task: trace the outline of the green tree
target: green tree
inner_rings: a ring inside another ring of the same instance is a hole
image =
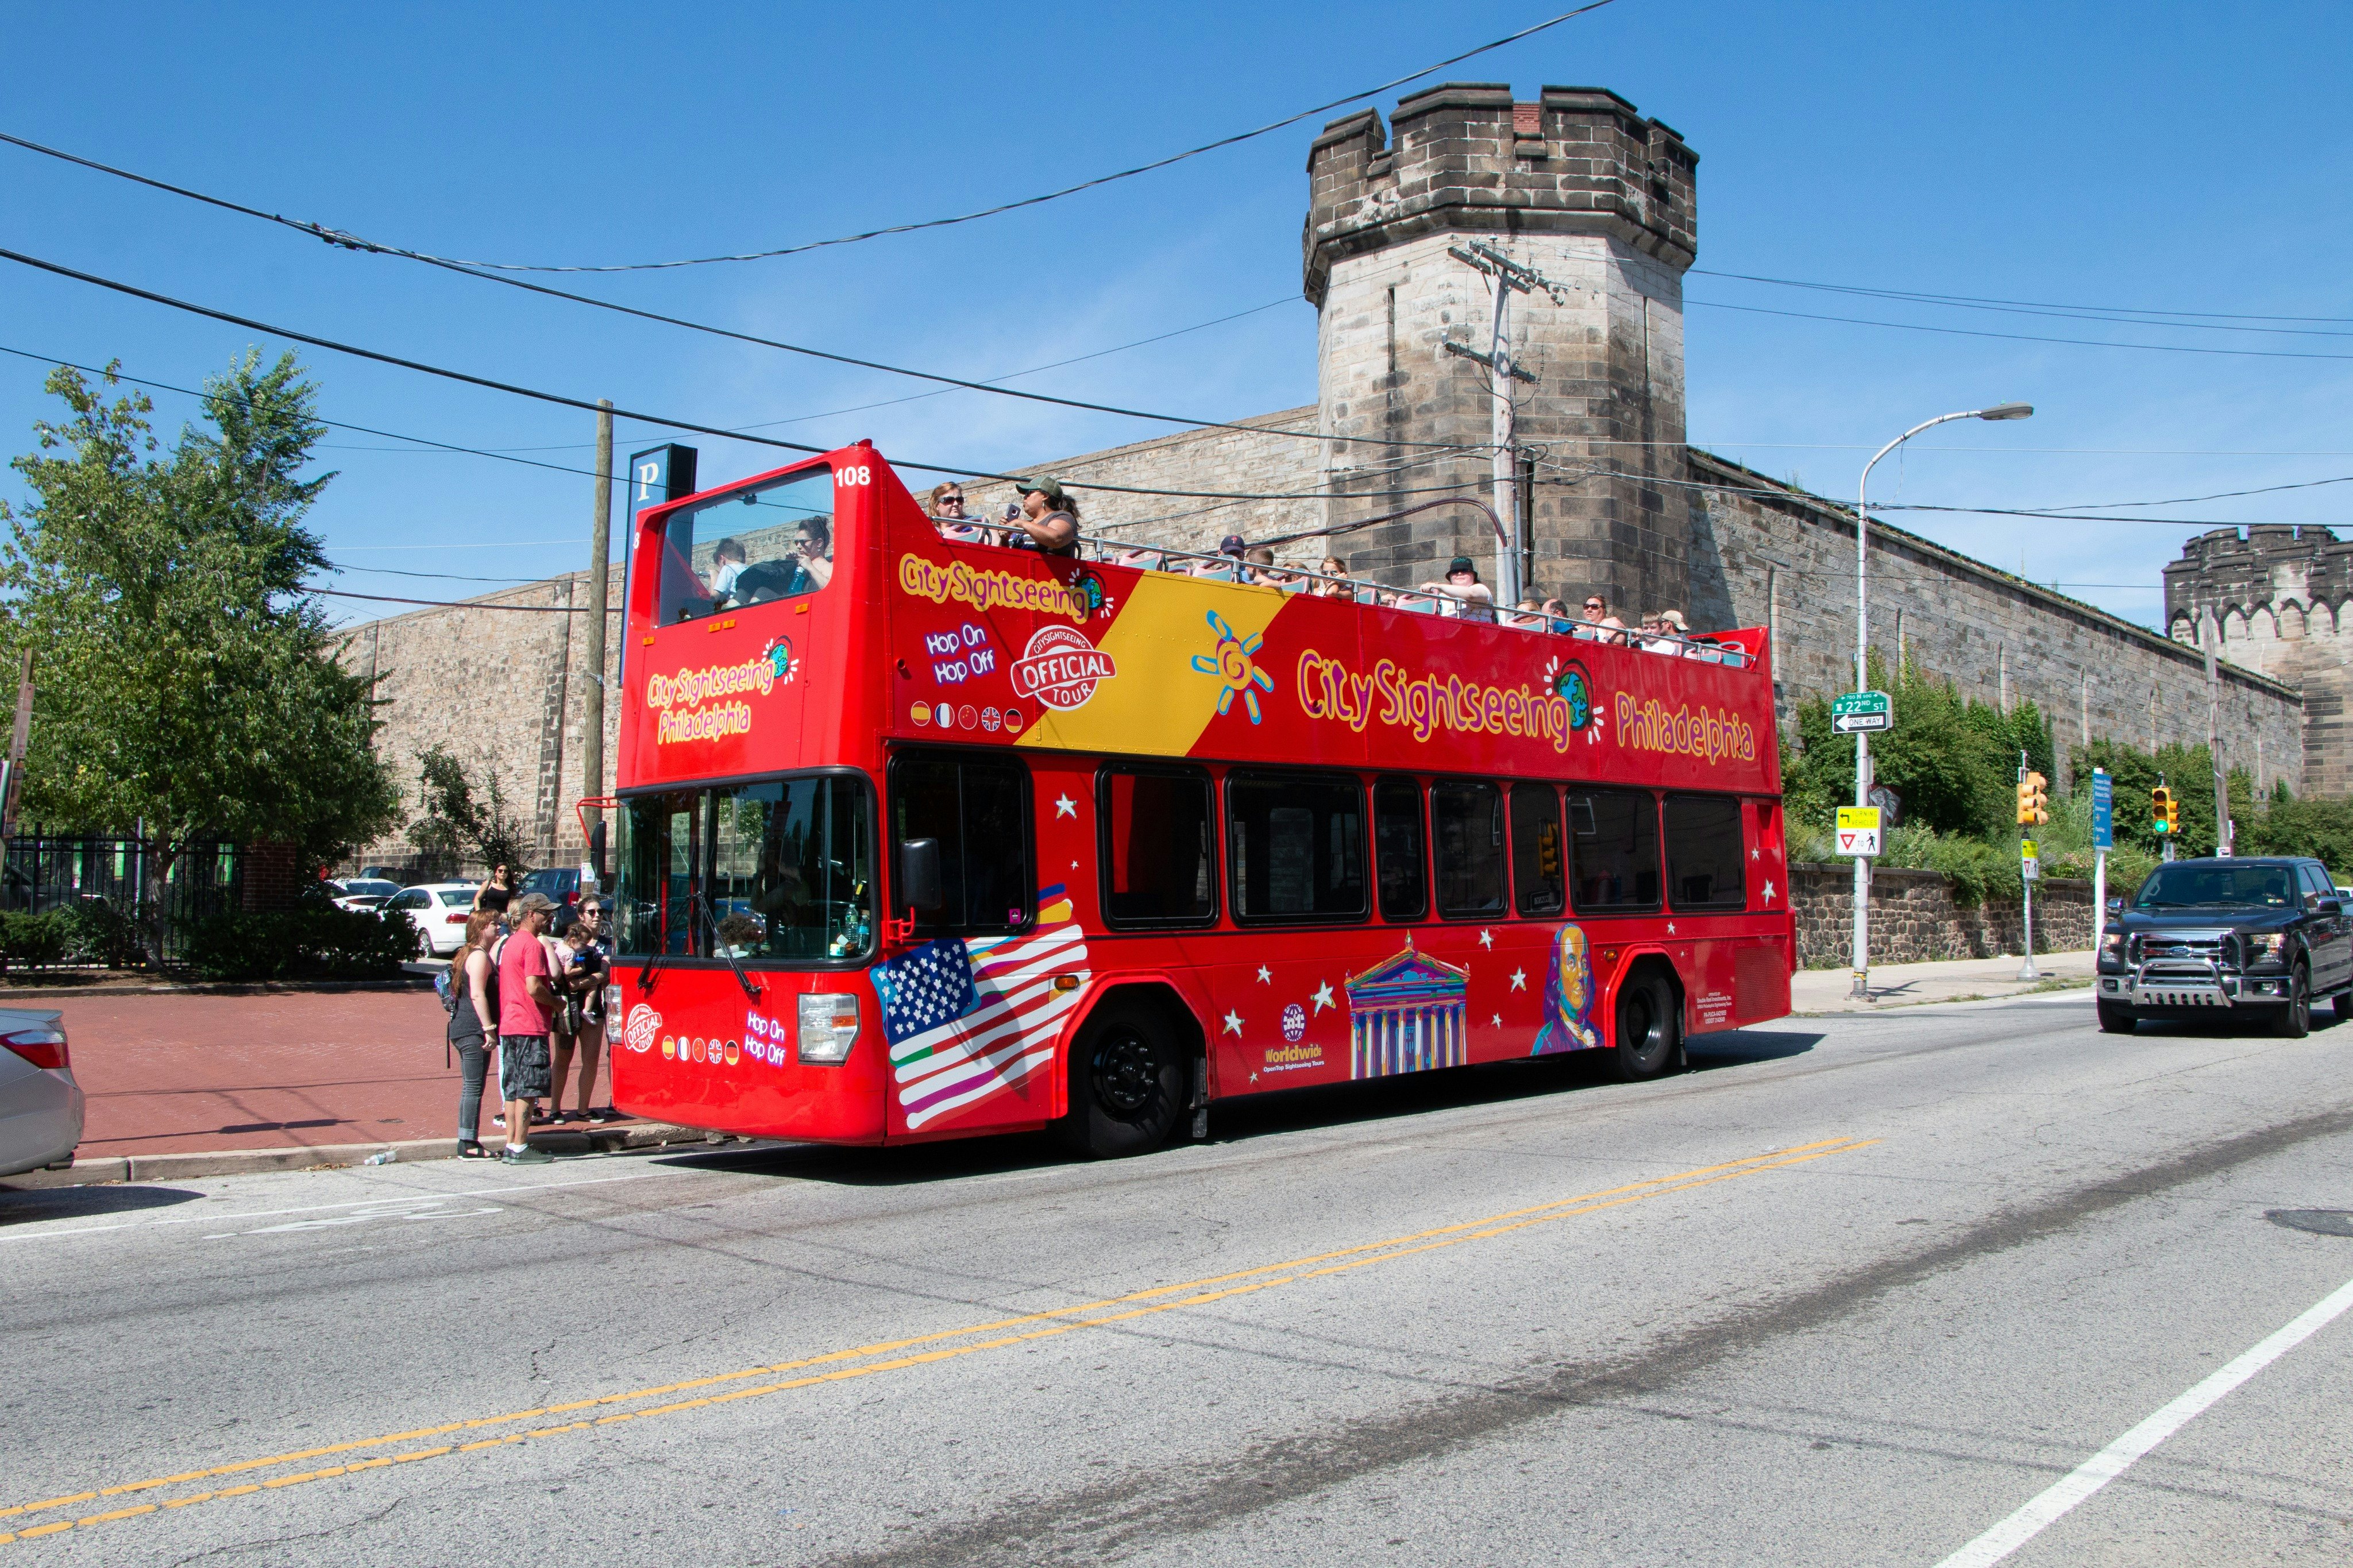
[[[1890,671],[1874,654],[1869,665],[1874,687],[1890,691],[1896,727],[1872,739],[1872,754],[1877,781],[1895,790],[1903,801],[1903,821],[1948,836],[1994,837],[2009,824],[2018,735],[2030,730],[2048,751],[2047,732],[2036,714],[2024,730],[1987,704],[1964,701],[1947,680],[1909,667],[1890,681]],[[1853,804],[1854,738],[1832,732],[1829,701],[1818,699],[1801,705],[1796,715],[1794,746],[1785,745],[1784,781],[1788,809],[1803,823],[1826,826],[1837,805]]]
[[[487,868],[505,864],[518,879],[528,868],[523,858],[529,841],[525,826],[508,808],[495,768],[486,770],[484,783],[478,786],[457,759],[437,742],[420,756],[421,815],[409,826],[410,840],[421,849],[455,858],[470,856],[480,858]]]
[[[302,578],[326,565],[320,541],[301,521],[332,474],[301,477],[323,428],[314,419],[315,388],[289,354],[265,371],[251,352],[205,384],[204,428],[187,427],[161,453],[144,395],[104,396],[118,384],[111,366],[98,387],[62,366],[46,381],[69,416],[35,425],[40,449],[13,461],[32,494],[21,509],[0,502],[0,578],[14,612],[0,637],[35,654],[37,691],[26,799],[32,811],[93,830],[127,832],[142,825],[151,843],[141,913],[150,961],[161,963],[163,893],[172,868],[192,839],[289,840],[313,865],[383,831],[397,819],[398,794],[369,745],[373,724],[367,684],[337,664],[324,616]]]
[[[2207,747],[2168,742],[2153,755],[2116,741],[2102,739],[2073,750],[2076,787],[2086,790],[2093,768],[2105,769],[2113,779],[2115,839],[2152,855],[2161,854],[2166,837],[2152,831],[2151,794],[2161,779],[2176,798],[2180,831],[2175,840],[2176,855],[2195,856],[2214,854],[2217,839],[2211,754]],[[2233,808],[2242,831],[2242,847],[2253,812],[2253,802]]]

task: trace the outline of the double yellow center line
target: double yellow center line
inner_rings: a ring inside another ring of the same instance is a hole
[[[0,1545],[135,1517],[333,1478],[761,1397],[783,1391],[925,1365],[1082,1330],[1102,1328],[1373,1266],[1862,1149],[1879,1141],[1841,1136],[1360,1245],[1080,1304],[588,1399],[469,1419],[123,1483],[0,1509],[0,1521],[162,1489],[245,1476],[308,1461],[563,1416],[576,1417],[466,1441],[449,1441],[13,1529],[0,1528]],[[610,1407],[655,1400],[665,1401],[622,1412]]]

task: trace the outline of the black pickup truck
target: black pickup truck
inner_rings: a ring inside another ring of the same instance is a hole
[[[2111,899],[2097,958],[2096,998],[2099,1026],[2108,1032],[2131,1033],[2140,1018],[2261,1019],[2274,1034],[2292,1038],[2306,1035],[2314,1001],[2330,996],[2338,1020],[2353,1018],[2353,925],[2327,870],[2318,860],[2284,858],[2211,858],[2168,862],[2153,872],[2129,903]]]

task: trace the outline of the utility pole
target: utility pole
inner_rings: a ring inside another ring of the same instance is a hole
[[[2208,736],[2217,816],[2217,854],[2225,858],[2234,854],[2234,837],[2232,828],[2227,773],[2219,742],[2219,710],[2220,694],[2218,648],[2222,637],[2219,616],[2212,622],[2214,635],[2211,643],[2201,636],[2201,642],[2205,642],[2205,673],[2209,697]]]
[[[1492,471],[1495,513],[1504,521],[1504,538],[1499,542],[1494,589],[1498,607],[1510,608],[1522,597],[1519,566],[1524,546],[1521,532],[1515,437],[1515,405],[1509,387],[1513,379],[1534,384],[1537,378],[1516,366],[1511,358],[1510,304],[1512,293],[1544,289],[1556,305],[1567,303],[1569,290],[1481,241],[1449,248],[1450,256],[1494,279],[1495,290],[1490,351],[1483,354],[1450,340],[1442,344],[1446,352],[1486,366],[1492,373]]]
[[[587,616],[586,661],[590,668],[584,711],[583,782],[586,797],[604,796],[604,745],[607,598],[613,452],[613,403],[608,399],[598,399]],[[590,832],[601,818],[601,808],[591,808]],[[584,845],[584,859],[589,858]]]

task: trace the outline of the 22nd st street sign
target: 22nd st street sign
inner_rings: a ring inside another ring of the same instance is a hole
[[[1838,734],[1890,731],[1893,727],[1892,700],[1884,691],[1871,690],[1841,694],[1834,699],[1831,709],[1833,729]]]

